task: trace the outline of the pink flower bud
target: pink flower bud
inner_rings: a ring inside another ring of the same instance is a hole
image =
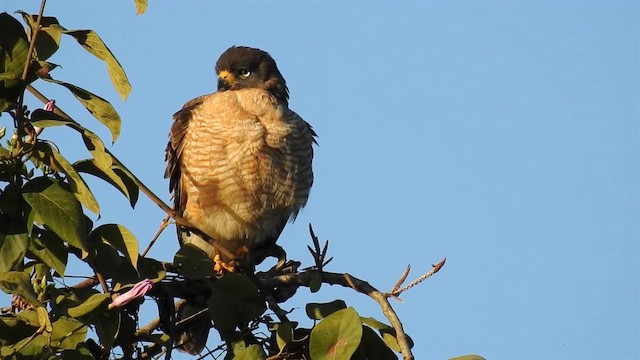
[[[56,108],[54,99],[51,99],[45,104],[44,109],[45,111],[49,111],[51,112],[55,111]],[[44,129],[40,127],[34,126],[34,130],[35,134],[36,137],[40,135]]]
[[[55,105],[55,101],[56,100],[52,99],[45,104],[44,109],[44,110],[52,112],[55,111],[56,107]]]
[[[132,289],[122,294],[115,298],[109,306],[110,309],[116,307],[120,307],[125,305],[129,303],[135,299],[143,297],[153,286],[153,282],[147,278],[135,284]]]

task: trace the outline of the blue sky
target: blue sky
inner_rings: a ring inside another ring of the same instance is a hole
[[[135,17],[132,1],[49,1],[46,10],[68,28],[91,28],[97,31],[125,67],[134,90],[124,104],[111,87],[104,67],[68,38],[51,61],[63,65],[51,75],[87,88],[113,102],[123,119],[122,136],[111,149],[150,187],[168,201],[168,183],[163,179],[165,147],[172,114],[189,99],[216,89],[214,65],[219,54],[231,45],[250,45],[271,52],[291,89],[291,107],[312,124],[320,136],[314,164],[316,179],[309,203],[295,223],[287,227],[280,240],[290,257],[309,263],[307,225],[310,221],[321,238],[330,240],[330,254],[335,257],[328,270],[354,274],[382,290],[389,290],[409,263],[415,278],[445,256],[449,261],[440,273],[402,296],[405,302],[394,305],[413,339],[417,359],[441,359],[473,352],[492,359],[636,359],[640,357],[639,225],[640,9],[637,1],[260,2],[151,1],[147,14]],[[98,223],[118,222],[134,231],[144,248],[165,215],[144,197],[133,211],[116,190],[91,182],[104,211]],[[383,317],[373,300],[344,289],[326,287],[313,298],[304,290],[286,306],[296,308],[293,317],[304,318],[304,302],[343,298],[364,316]],[[38,86],[75,118],[108,139],[108,133],[61,88]],[[170,260],[178,247],[171,228],[150,253],[155,258]],[[0,10],[36,12],[39,2],[2,0]],[[46,133],[68,153],[84,157],[53,129]]]

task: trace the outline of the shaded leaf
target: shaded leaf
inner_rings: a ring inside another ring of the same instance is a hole
[[[45,177],[40,177],[30,180],[23,188],[23,196],[26,202],[32,207],[36,214],[38,220],[48,227],[63,240],[73,246],[86,251],[88,248],[86,243],[84,223],[80,204],[74,195],[68,190],[64,184]]]
[[[76,318],[80,317],[89,313],[97,309],[102,305],[107,303],[110,299],[110,294],[105,294],[99,293],[91,296],[86,300],[79,305],[68,309],[68,313],[70,317]],[[106,309],[106,306],[103,308]]]
[[[147,8],[148,4],[148,0],[134,0],[136,8],[136,15],[140,15],[144,14]]]
[[[360,349],[361,348],[367,360],[393,360],[398,359],[397,355],[396,355],[376,333],[376,332],[367,326],[363,326],[363,335]]]
[[[38,59],[42,61],[46,60],[58,50],[61,36],[61,31],[60,27],[52,26],[53,25],[59,25],[58,20],[54,17],[42,16],[40,22],[40,26],[38,35],[36,39],[35,49]],[[26,12],[18,10],[17,13],[21,14],[24,20],[28,24],[31,34],[37,21],[37,15],[33,14],[27,14]]]
[[[95,294],[100,294],[98,291],[92,288],[72,288],[64,289],[54,288],[50,290],[50,301],[49,303],[53,312],[57,315],[61,315],[68,316],[68,309],[78,306]]]
[[[24,319],[20,318],[14,314],[10,313],[5,315],[0,315],[0,332],[2,340],[6,341],[10,343],[14,343],[31,335],[38,329],[39,325],[36,323],[31,323]]]
[[[87,159],[85,160],[81,160],[73,164],[73,166],[77,171],[93,175],[109,183],[117,189],[128,198],[132,208],[134,208],[139,196],[139,189],[131,179],[123,172],[116,168],[111,168],[105,171],[96,165],[95,159]]]
[[[279,324],[276,330],[276,339],[279,350],[283,350],[285,346],[293,341],[293,329],[291,323],[284,322]]]
[[[347,308],[346,303],[342,300],[339,299],[328,303],[308,303],[305,307],[306,313],[309,318],[313,320],[318,320],[322,319],[339,310]]]
[[[112,53],[98,35],[98,34],[91,30],[65,30],[63,33],[74,37],[79,44],[89,52],[106,63],[108,72],[115,88],[123,100],[126,100],[131,90],[131,86],[127,78],[125,71]]]
[[[44,307],[37,307],[36,310],[41,331],[49,335],[46,336],[50,336],[50,335],[52,331],[52,325],[46,308]]]
[[[95,329],[101,344],[108,352],[113,345],[119,328],[120,322],[120,313],[115,311],[109,311],[98,314],[93,320],[95,327]]]
[[[52,345],[56,346],[61,349],[75,349],[79,344],[85,340],[87,333],[88,327],[79,321],[71,318],[61,317],[52,324],[53,328],[52,337]]]
[[[32,255],[56,271],[60,276],[64,276],[65,271],[68,258],[68,252],[65,247],[63,241],[53,233],[48,231],[41,232],[39,237],[32,238],[28,248]]]
[[[60,353],[59,359],[64,360],[95,360],[95,357],[91,353],[88,347],[84,344],[80,344],[76,349],[69,350],[65,350]]]
[[[309,348],[311,358],[315,360],[326,360],[333,359],[338,360],[342,359],[349,360],[360,344],[363,330],[359,315],[353,307],[350,307],[345,309],[339,310],[326,317],[321,321],[312,329],[311,334]]]
[[[26,34],[22,25],[18,20],[5,12],[0,13],[0,42],[0,73],[4,73],[3,79],[0,79],[0,90],[16,87],[20,82],[16,80],[7,80],[10,79],[20,79],[28,56],[29,43]],[[18,92],[9,94],[17,96]],[[4,93],[4,91],[0,91],[0,93]],[[13,101],[16,99],[9,99]]]
[[[112,142],[115,142],[120,135],[121,121],[120,117],[113,106],[106,100],[86,90],[72,84],[52,79],[43,78],[43,80],[63,86],[72,92],[72,93],[93,116],[110,130],[112,137]]]
[[[237,273],[227,273],[213,285],[212,291],[212,295],[209,299],[209,308],[214,309],[210,314],[216,328],[222,332],[226,330],[232,330],[241,322],[253,320],[262,314],[267,309],[263,298],[259,293],[257,288],[253,282],[245,276]]]
[[[6,272],[14,269],[17,265],[22,263],[27,251],[29,240],[28,236],[26,233],[6,235],[6,234],[0,233],[0,272]]]
[[[104,224],[93,230],[89,236],[92,241],[103,241],[110,244],[124,255],[134,267],[137,269],[139,250],[138,242],[135,236],[125,227],[119,224]]]
[[[107,153],[105,146],[101,139],[94,133],[73,120],[74,119],[67,118],[52,112],[41,109],[35,109],[30,118],[32,125],[44,128],[48,127],[65,125],[75,130],[81,134],[85,146],[91,153],[98,167],[106,170],[111,168],[113,164],[111,155]]]
[[[363,323],[374,329],[378,330],[384,341],[391,349],[399,353],[401,350],[398,343],[395,329],[389,325],[383,323],[373,318],[367,317],[369,318],[362,317],[361,320]],[[410,336],[406,335],[408,344],[411,349],[414,345],[414,343]]]
[[[184,244],[176,254],[174,258],[174,263],[178,268],[183,276],[188,279],[200,279],[214,275],[214,264],[204,251],[192,244]]]
[[[38,300],[31,284],[29,275],[19,271],[10,271],[6,272],[0,272],[0,287],[6,294],[19,294],[29,303],[37,307],[42,305]]]
[[[70,189],[76,197],[86,208],[95,213],[99,214],[100,209],[97,201],[85,182],[69,162],[53,147],[48,143],[40,141],[35,145],[31,154],[31,158],[41,162],[45,164],[55,171],[66,174]]]
[[[262,347],[256,344],[254,344],[247,346],[243,341],[239,341],[232,344],[232,351],[228,353],[226,359],[232,355],[233,360],[262,360],[266,359],[266,355]]]

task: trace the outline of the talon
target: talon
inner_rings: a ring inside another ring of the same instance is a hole
[[[235,261],[231,261],[228,263],[222,260],[221,256],[218,254],[216,254],[213,259],[214,263],[214,270],[217,274],[221,275],[226,272],[235,272],[235,265],[236,267]]]

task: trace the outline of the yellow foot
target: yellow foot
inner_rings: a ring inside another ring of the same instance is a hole
[[[226,272],[235,272],[235,268],[236,264],[233,260],[228,263],[222,260],[222,259],[219,254],[216,254],[213,259],[214,263],[214,271],[219,274],[222,274]]]

